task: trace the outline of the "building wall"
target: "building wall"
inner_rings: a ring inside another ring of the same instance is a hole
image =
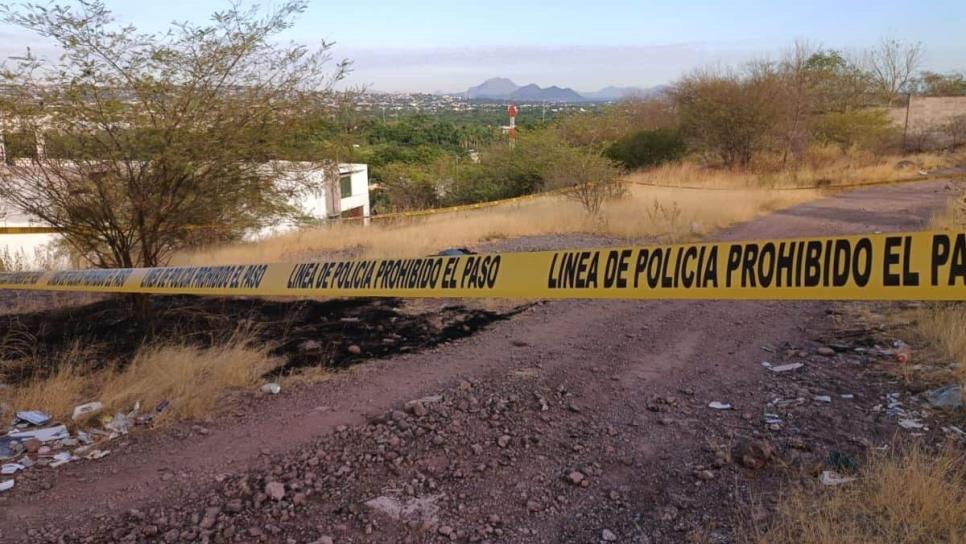
[[[944,132],[944,127],[958,117],[966,117],[966,96],[939,97],[925,96],[911,96],[908,108],[908,122],[907,137],[922,137],[928,139],[932,145],[937,147],[948,144],[948,136]],[[891,108],[889,114],[895,124],[900,127],[906,128],[907,107]]]
[[[303,215],[321,223],[326,220],[362,207],[361,217],[368,217],[371,211],[367,164],[344,163],[339,165],[340,174],[350,174],[351,184],[351,194],[342,194],[339,201],[340,207],[337,214],[329,209],[323,183],[325,176],[322,168],[306,168],[304,164],[293,166],[293,173],[289,176],[283,177],[282,181],[294,182],[299,179],[312,182],[320,189],[309,193],[304,193],[289,203],[301,209]],[[284,233],[298,228],[300,225],[293,221],[284,221],[252,233],[247,239],[256,240]],[[337,181],[336,186],[340,185]]]
[[[53,254],[52,245],[59,236],[55,234],[0,234],[0,255],[5,259],[9,257],[26,268],[37,268],[44,264],[51,263]],[[5,226],[19,226],[17,225],[1,225]]]
[[[27,268],[33,268],[51,260],[52,251],[50,249],[53,243],[59,237],[55,234],[6,234],[0,233],[0,254],[4,259],[11,257]],[[27,216],[5,206],[0,201],[0,227],[35,227],[43,225]]]
[[[341,211],[344,213],[350,210],[361,207],[363,210],[361,215],[364,217],[370,217],[370,200],[367,164],[347,164],[348,168],[346,172],[350,173],[352,191],[350,195],[341,194]]]

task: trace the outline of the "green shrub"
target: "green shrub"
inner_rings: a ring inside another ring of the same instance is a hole
[[[816,135],[821,142],[837,144],[844,150],[856,147],[878,151],[896,143],[899,137],[899,132],[890,119],[886,110],[882,109],[860,109],[843,112],[830,112],[823,115],[817,122],[815,128]]]
[[[686,152],[687,147],[685,142],[678,132],[668,129],[656,129],[636,132],[616,142],[606,150],[606,156],[629,169],[635,169],[654,166],[669,162],[680,160]]]

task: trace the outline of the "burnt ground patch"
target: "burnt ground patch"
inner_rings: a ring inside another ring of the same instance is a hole
[[[518,311],[500,312],[469,308],[460,304],[433,305],[422,309],[398,299],[279,300],[182,296],[151,297],[150,302],[153,315],[152,319],[137,319],[127,298],[119,296],[82,305],[25,313],[0,315],[0,358],[8,368],[0,369],[7,383],[17,383],[33,376],[51,374],[70,350],[80,348],[90,369],[130,361],[141,345],[154,343],[185,344],[205,347],[228,341],[235,335],[243,334],[269,346],[272,354],[286,358],[288,362],[274,372],[279,373],[306,366],[346,367],[362,359],[383,357],[424,348],[469,335],[495,321],[509,317]]]

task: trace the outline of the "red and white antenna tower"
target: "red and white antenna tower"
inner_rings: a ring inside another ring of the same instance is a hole
[[[516,128],[516,118],[519,112],[518,107],[514,104],[509,104],[507,107],[507,112],[509,119],[509,124],[506,128],[508,136],[509,147],[513,149],[517,135]]]

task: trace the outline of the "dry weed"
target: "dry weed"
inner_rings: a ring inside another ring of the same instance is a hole
[[[805,544],[862,544],[876,542],[923,544],[938,542],[953,543],[966,542],[966,459],[961,452],[950,449],[934,454],[914,446],[901,454],[873,457],[852,483],[818,492],[802,489],[793,490],[781,500],[775,520],[768,527],[756,527],[747,531],[744,540],[754,543],[793,542]]]
[[[237,336],[228,342],[208,348],[179,345],[146,346],[141,349],[130,363],[123,367],[90,372],[85,361],[86,353],[79,348],[66,354],[57,371],[48,376],[41,375],[21,386],[14,386],[0,391],[0,398],[11,410],[36,409],[45,410],[58,420],[68,420],[75,405],[91,401],[103,402],[108,412],[129,410],[138,401],[150,409],[163,400],[169,401],[169,408],[163,413],[162,420],[199,419],[213,413],[229,391],[253,387],[260,383],[263,375],[279,365],[281,361],[268,355],[265,348],[256,347],[246,338]]]
[[[58,418],[70,416],[75,406],[89,400],[91,395],[95,393],[96,383],[84,370],[86,352],[76,345],[63,355],[58,369],[50,375],[43,376],[38,372],[37,361],[31,358],[27,361],[32,361],[31,370],[37,377],[22,386],[12,386],[0,391],[0,400],[9,407],[11,412],[19,410],[42,410]],[[18,366],[26,367],[26,361],[17,360]]]
[[[206,349],[184,346],[156,346],[142,349],[128,366],[121,371],[111,372],[103,379],[100,400],[110,407],[122,408],[131,406],[138,401],[148,407],[153,407],[163,400],[171,401],[166,416],[176,419],[198,419],[210,414],[216,407],[224,392],[254,386],[259,383],[262,375],[277,366],[281,362],[268,356],[263,348],[252,348],[247,342],[236,339],[225,344]]]

